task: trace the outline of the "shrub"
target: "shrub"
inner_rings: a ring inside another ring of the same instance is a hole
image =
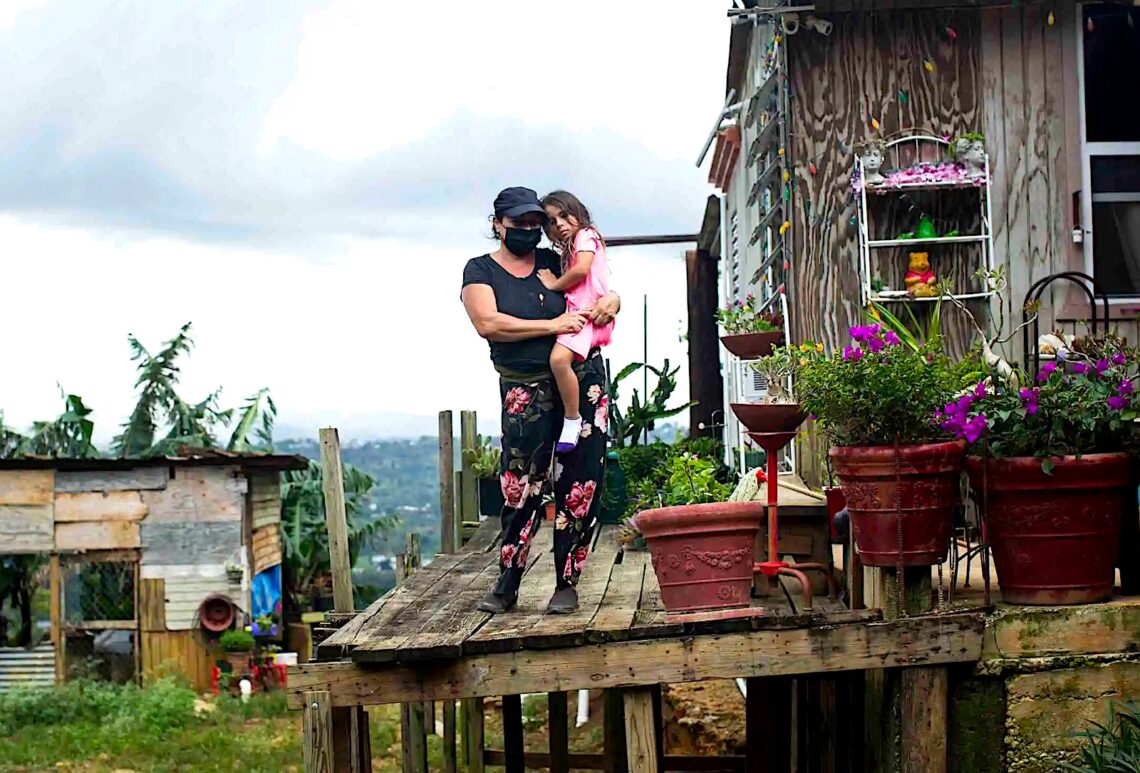
[[[125,733],[143,733],[157,736],[169,729],[183,727],[194,719],[195,692],[176,679],[161,679],[146,688],[82,680],[72,681],[52,689],[20,689],[0,694],[0,735],[9,736],[26,727],[35,728],[84,722],[112,727]]]
[[[756,300],[754,294],[750,294],[742,301],[738,300],[722,309],[718,309],[716,313],[716,320],[723,328],[727,334],[742,334],[780,331],[784,325],[781,316],[772,312],[762,313],[758,312],[756,308]]]
[[[797,394],[806,412],[817,418],[834,445],[845,446],[869,446],[924,443],[944,439],[944,435],[931,419],[946,403],[955,390],[948,360],[937,346],[903,346],[895,333],[876,325],[850,328],[853,344],[827,358],[812,359],[798,368]]]
[[[255,644],[255,640],[251,633],[243,630],[229,630],[224,632],[220,638],[219,643],[222,649],[226,652],[242,653],[252,651]]]
[[[1110,704],[1106,724],[1092,723],[1092,728],[1077,734],[1083,740],[1078,752],[1079,765],[1063,762],[1064,769],[1081,773],[1140,773],[1140,703],[1130,700],[1123,703]]]

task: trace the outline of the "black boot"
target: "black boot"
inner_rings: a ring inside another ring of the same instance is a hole
[[[547,606],[547,612],[553,614],[570,614],[574,612],[578,609],[578,596],[574,586],[567,585],[556,590]]]
[[[482,598],[478,603],[477,608],[482,611],[494,614],[504,613],[513,609],[517,603],[517,593],[501,594],[491,591]]]

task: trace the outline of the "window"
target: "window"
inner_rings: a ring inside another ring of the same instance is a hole
[[[1140,8],[1107,3],[1091,3],[1082,8],[1080,36],[1082,43],[1082,124],[1084,188],[1090,194],[1083,197],[1086,265],[1103,290],[1111,296],[1140,297],[1140,78],[1135,76],[1140,70]]]

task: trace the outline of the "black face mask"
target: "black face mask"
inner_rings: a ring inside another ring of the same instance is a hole
[[[542,232],[540,228],[531,229],[513,228],[507,227],[505,231],[504,244],[507,250],[517,257],[526,257],[536,248],[542,237]]]

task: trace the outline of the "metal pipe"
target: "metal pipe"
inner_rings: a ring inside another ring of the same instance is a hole
[[[733,105],[733,101],[736,96],[736,89],[730,89],[723,106],[719,113],[712,129],[709,134],[696,163],[697,168],[702,167],[703,162],[719,131],[721,123]]]
[[[803,611],[808,612],[813,611],[813,596],[810,584],[806,576],[800,571],[793,567],[781,567],[778,571],[779,575],[792,577],[800,582],[804,601]]]

